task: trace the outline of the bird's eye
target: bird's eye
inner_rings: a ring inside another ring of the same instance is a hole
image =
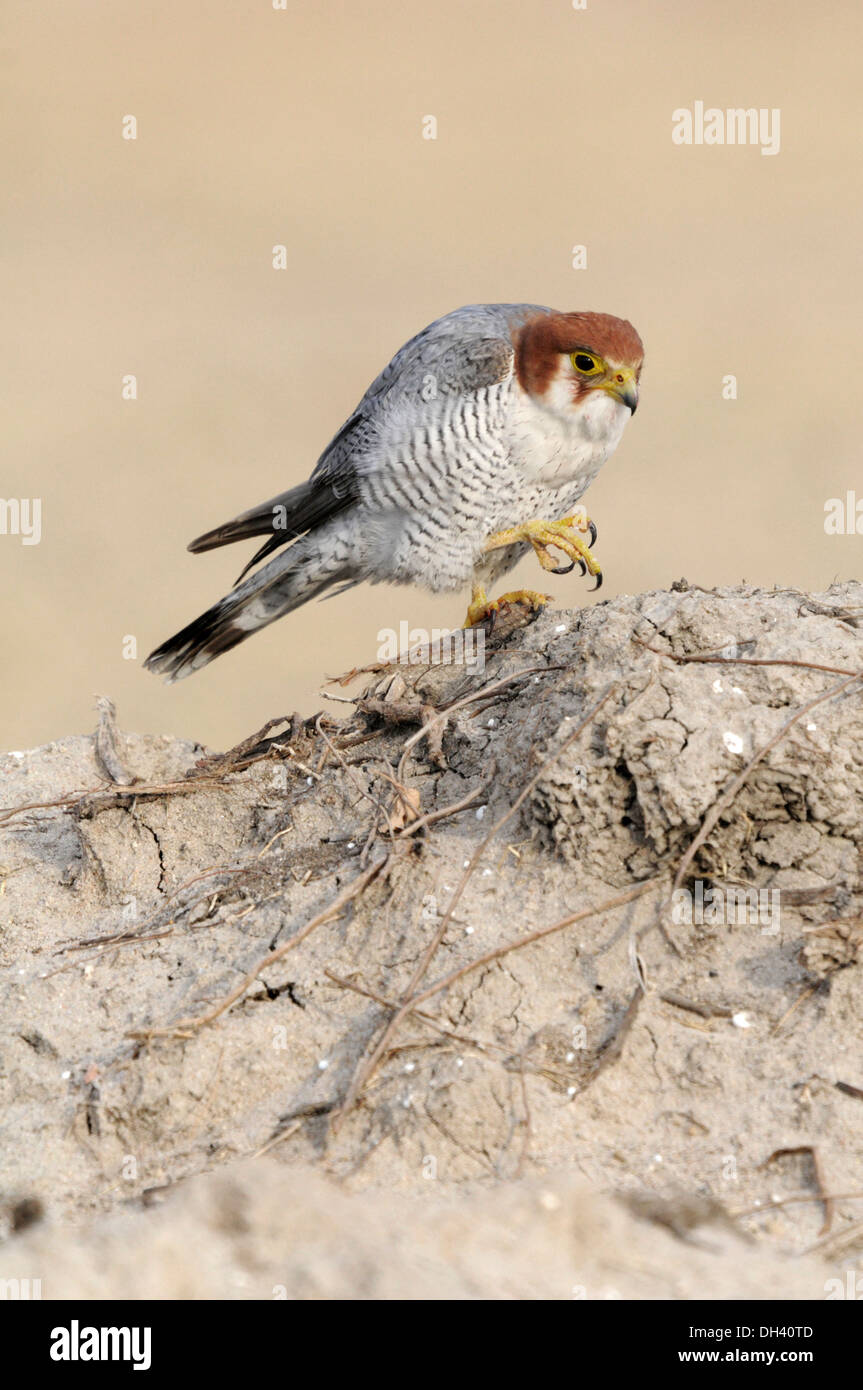
[[[582,374],[594,374],[600,370],[599,364],[593,356],[584,352],[571,353],[571,360],[574,367]]]

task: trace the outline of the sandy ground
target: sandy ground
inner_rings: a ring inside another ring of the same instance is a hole
[[[709,592],[681,584],[673,590],[626,597],[491,634],[484,668],[405,666],[375,673],[356,706],[335,705],[320,723],[289,717],[223,758],[190,743],[102,730],[0,758],[3,808],[28,807],[1,823],[0,1279],[42,1279],[43,1297],[820,1298],[861,1261],[860,1201],[818,1197],[860,1191],[863,1108],[860,985],[863,722],[860,687],[841,673],[860,670],[863,585],[847,583],[820,595],[739,588]],[[764,891],[760,920],[675,921],[668,901],[679,865],[697,917],[699,894],[746,885]]]

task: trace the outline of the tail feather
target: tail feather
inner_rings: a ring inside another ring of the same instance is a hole
[[[310,538],[303,538],[153,651],[144,662],[146,669],[166,676],[169,683],[184,679],[265,626],[322,593],[348,576],[342,564],[324,563],[318,544],[310,544]]]

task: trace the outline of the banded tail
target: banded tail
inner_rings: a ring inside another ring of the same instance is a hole
[[[342,581],[349,586],[353,581],[343,529],[335,518],[353,501],[350,488],[336,487],[328,478],[313,478],[192,541],[187,549],[197,552],[264,534],[268,537],[244,569],[233,591],[158,647],[145,660],[146,669],[166,676],[170,683],[186,678],[260,629]],[[248,570],[280,546],[290,543],[288,548],[245,581]]]

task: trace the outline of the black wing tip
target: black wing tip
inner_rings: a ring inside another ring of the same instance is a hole
[[[164,675],[171,684],[187,677],[239,643],[249,634],[248,630],[234,623],[231,617],[225,615],[221,605],[217,605],[161,644],[144,661],[144,668],[152,673]]]
[[[198,553],[221,547],[228,544],[255,536],[257,532],[236,523],[228,523],[202,534],[188,543],[187,550],[192,553]]]
[[[154,674],[164,676],[167,684],[173,684],[192,673],[193,668],[190,663],[194,655],[193,649],[187,644],[178,644],[175,639],[171,639],[152,652],[143,663],[145,669]]]

